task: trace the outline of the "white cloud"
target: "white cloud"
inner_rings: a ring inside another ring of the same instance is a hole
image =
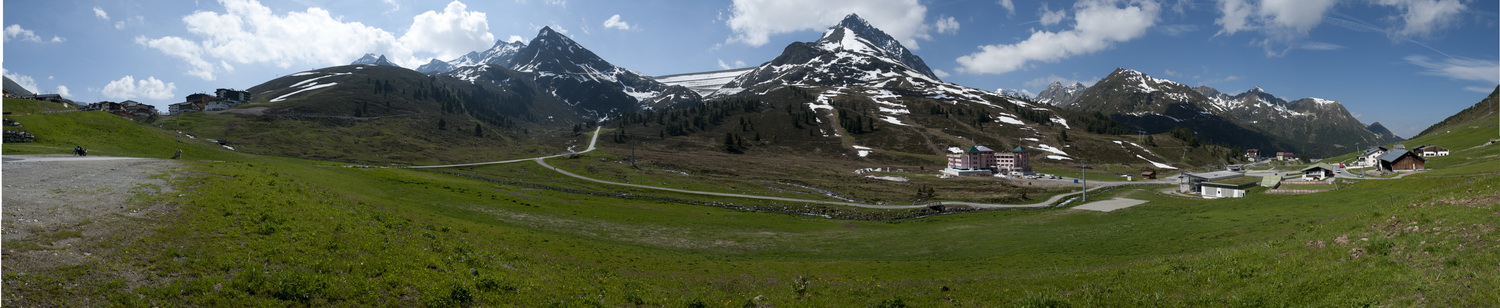
[[[3,76],[8,78],[19,85],[23,88],[33,93],[38,93],[38,87],[35,81],[35,79],[29,76],[25,75],[17,74],[6,70],[3,72]]]
[[[101,8],[97,6],[96,6],[92,8],[92,9],[96,17],[97,17],[105,21],[111,20],[108,14],[108,13]]]
[[[1293,48],[1301,47],[1296,41],[1305,36],[1323,21],[1328,11],[1336,4],[1338,0],[1263,0],[1256,2],[1250,2],[1246,0],[1219,0],[1219,8],[1221,15],[1214,23],[1222,27],[1216,35],[1225,34],[1232,35],[1242,31],[1257,31],[1264,35],[1264,39],[1253,40],[1254,43],[1265,48],[1268,56],[1278,56]]]
[[[1014,15],[1015,11],[1015,7],[1013,1],[1011,0],[999,0],[998,4],[1000,5],[1007,10],[1009,16],[1010,15]]]
[[[121,100],[140,100],[144,99],[155,100],[164,100],[174,97],[175,83],[164,82],[153,77],[141,80],[136,80],[133,76],[127,75],[118,80],[112,81],[105,86],[101,92],[106,98]]]
[[[1180,77],[1181,75],[1180,73],[1170,69],[1166,69],[1163,71],[1163,75],[1173,77]]]
[[[181,18],[191,36],[183,37],[140,38],[136,41],[188,62],[190,69],[187,74],[212,81],[218,69],[229,69],[233,66],[210,64],[216,62],[227,64],[270,64],[285,68],[297,65],[344,65],[366,53],[382,54],[399,65],[414,67],[431,58],[454,58],[470,51],[484,49],[494,43],[495,37],[490,32],[485,12],[467,11],[467,6],[458,1],[450,2],[441,12],[428,11],[413,17],[411,26],[401,36],[358,22],[346,22],[320,7],[278,14],[255,0],[221,0],[224,12],[198,11]]]
[[[166,54],[186,61],[189,69],[185,74],[195,76],[205,80],[215,80],[215,66],[204,59],[204,50],[198,44],[183,38],[171,36],[154,39],[148,39],[142,36],[136,38],[136,43],[156,49]]]
[[[1056,62],[1069,57],[1097,52],[1110,48],[1114,43],[1129,41],[1142,37],[1157,22],[1160,6],[1153,1],[1135,1],[1122,6],[1116,1],[1084,1],[1076,5],[1073,29],[1059,32],[1034,31],[1030,37],[1020,43],[981,46],[979,52],[963,56],[957,59],[961,66],[960,72],[980,74],[1001,74],[1026,68],[1033,61]]]
[[[612,28],[622,30],[629,30],[633,27],[626,22],[621,20],[621,16],[619,14],[615,14],[608,19],[603,22],[603,26],[606,28]]]
[[[489,31],[486,13],[468,11],[467,6],[458,1],[453,1],[446,6],[443,12],[427,11],[413,18],[413,23],[406,33],[399,39],[404,48],[417,52],[429,52],[442,59],[451,59],[475,50],[482,50],[492,46],[496,39]]]
[[[60,43],[65,41],[66,39],[56,36],[55,36],[49,41],[52,43]]]
[[[510,35],[507,39],[506,41],[509,42],[525,42],[525,41],[521,36],[517,35]]]
[[[720,68],[725,70],[746,67],[746,62],[737,60],[732,63],[733,64],[727,63],[721,59],[718,59],[717,63]]]
[[[1322,42],[1306,42],[1299,45],[1298,48],[1308,50],[1318,50],[1322,51],[1331,50],[1337,50],[1345,47],[1340,45],[1330,43]]]
[[[1463,88],[1463,89],[1468,91],[1487,94],[1493,92],[1497,88],[1491,87],[1468,86]]]
[[[1185,24],[1174,24],[1170,25],[1162,25],[1157,27],[1161,32],[1169,36],[1176,37],[1186,34],[1190,33],[1195,32],[1199,29],[1199,25]]]
[[[1407,62],[1427,69],[1424,74],[1446,77],[1452,79],[1485,82],[1491,85],[1500,84],[1500,64],[1495,61],[1466,58],[1450,58],[1439,61],[1434,61],[1426,56],[1412,55],[1404,58]]]
[[[937,78],[946,78],[952,75],[940,69],[934,69],[933,72]]]
[[[1038,10],[1038,14],[1040,15],[1040,23],[1045,26],[1049,26],[1058,24],[1067,17],[1067,12],[1064,8],[1056,11],[1050,10],[1048,3],[1044,2]]]
[[[960,23],[956,21],[955,17],[947,16],[941,16],[935,23],[936,32],[940,34],[953,34],[957,33],[960,28]]]
[[[388,13],[398,11],[402,8],[401,7],[400,3],[395,0],[383,0],[383,2],[393,7],[386,13]]]
[[[62,85],[58,85],[56,94],[58,94],[64,97],[68,97],[72,95],[71,94],[69,90],[66,86]]]
[[[5,37],[4,41],[8,41],[19,38],[24,41],[38,42],[42,42],[42,39],[31,30],[25,29],[18,24],[13,24],[4,28]]]
[[[1451,26],[1458,21],[1458,15],[1467,8],[1459,0],[1377,0],[1377,4],[1395,7],[1402,11],[1401,19],[1404,24],[1402,28],[1396,31],[1395,35],[1406,37],[1428,35],[1435,31]]]
[[[808,30],[822,30],[835,25],[847,15],[852,13],[857,14],[873,26],[882,30],[909,48],[918,49],[917,39],[931,40],[929,27],[924,21],[927,8],[915,0],[838,0],[816,1],[790,0],[734,0],[731,16],[727,22],[734,34],[727,42],[738,42],[753,46],[761,46],[768,43],[771,35]]]

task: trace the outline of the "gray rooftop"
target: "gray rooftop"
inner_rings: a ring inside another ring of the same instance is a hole
[[[1242,173],[1230,171],[1214,171],[1216,172],[1189,173],[1184,175],[1194,177],[1205,179],[1206,181],[1210,181],[1241,176],[1243,175]]]

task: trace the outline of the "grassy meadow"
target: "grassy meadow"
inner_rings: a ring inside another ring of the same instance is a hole
[[[1164,186],[1119,189],[1108,193],[1149,202],[1109,213],[1066,209],[985,211],[882,220],[836,219],[742,208],[806,207],[810,205],[690,195],[612,187],[553,174],[532,162],[439,170],[346,167],[339,163],[243,154],[204,145],[185,161],[189,168],[172,177],[177,194],[137,195],[138,202],[173,204],[178,210],[153,218],[146,236],[81,244],[97,246],[98,264],[60,267],[46,274],[3,275],[6,298],[22,297],[21,306],[534,306],[810,307],[849,306],[1488,306],[1499,301],[1500,257],[1496,229],[1500,216],[1500,168],[1494,147],[1456,151],[1440,169],[1399,179],[1356,181],[1326,193],[1198,200],[1158,194]],[[737,192],[812,198],[812,194],[784,192],[736,179],[734,174],[699,176],[718,167],[661,157],[651,170],[639,172],[620,162],[620,147],[602,142],[606,152],[548,160],[555,166],[597,178]],[[79,139],[42,132],[80,124],[42,117],[69,118],[85,112],[15,117],[37,132],[38,145],[4,145],[6,154],[38,152]],[[115,143],[188,141],[164,130],[127,122],[101,133]],[[158,157],[159,147],[101,143],[92,146],[116,155]],[[876,191],[887,182],[877,181],[849,187],[862,199],[896,198],[907,190]],[[676,178],[664,168],[693,174],[688,180]],[[709,202],[731,206],[708,206],[682,201]]]

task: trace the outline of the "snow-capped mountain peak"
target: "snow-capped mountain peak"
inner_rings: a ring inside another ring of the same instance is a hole
[[[1035,95],[1026,90],[1022,89],[1015,89],[1001,88],[994,91],[1001,96],[1006,96],[1028,100],[1034,100]]]
[[[922,59],[914,55],[897,40],[867,22],[856,14],[849,14],[839,24],[828,29],[820,39],[815,42],[819,47],[828,50],[842,50],[891,59],[923,74],[933,79],[938,79],[935,74],[925,63]]]
[[[873,86],[890,82],[934,84],[943,83],[923,61],[886,33],[870,25],[859,16],[850,14],[840,24],[831,27],[815,42],[795,42],[787,46],[781,55],[728,82],[711,96],[734,95],[751,88],[773,88],[787,85],[844,87],[851,86]]]
[[[1080,82],[1076,82],[1069,86],[1065,86],[1060,82],[1054,81],[1042,91],[1034,97],[1037,102],[1050,105],[1062,105],[1070,103],[1078,97],[1082,93],[1089,87]]]
[[[391,62],[383,55],[378,56],[372,53],[368,53],[360,58],[352,62],[351,65],[373,65],[386,66],[399,67],[399,66]]]
[[[419,72],[426,74],[432,74],[449,72],[464,67],[489,64],[505,64],[509,59],[515,55],[518,50],[527,45],[519,41],[509,42],[502,40],[497,40],[495,44],[489,49],[482,51],[472,51],[458,58],[448,61],[443,61],[435,59],[428,63],[421,66],[416,69]]]

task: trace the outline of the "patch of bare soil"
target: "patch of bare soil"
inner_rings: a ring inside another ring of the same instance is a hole
[[[34,285],[38,278],[69,267],[98,268],[103,279],[122,278],[127,281],[139,280],[123,272],[105,273],[103,269],[116,268],[109,257],[119,244],[132,242],[145,235],[159,216],[173,211],[172,206],[161,202],[150,202],[156,194],[173,193],[167,182],[180,165],[174,161],[154,159],[133,159],[129,160],[4,162],[3,167],[3,222],[0,226],[3,242],[4,303],[24,305],[54,303],[68,299],[39,298],[38,290],[70,287]]]

